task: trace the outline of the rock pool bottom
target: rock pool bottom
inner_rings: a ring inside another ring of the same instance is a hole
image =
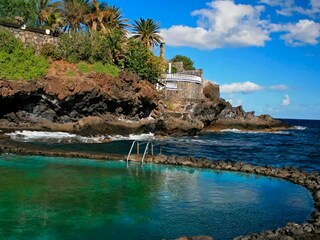
[[[180,236],[209,235],[217,239],[231,239],[235,236],[282,227],[288,222],[304,223],[313,209],[313,201],[309,192],[303,187],[278,179],[237,173],[181,167],[149,164],[142,169],[139,164],[131,163],[127,169],[125,162],[111,162],[77,159],[8,155],[0,155],[0,239],[173,239]]]

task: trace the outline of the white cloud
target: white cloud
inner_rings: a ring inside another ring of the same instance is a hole
[[[255,83],[251,82],[247,81],[249,82],[238,83],[226,84],[220,86],[220,89],[221,93],[234,93],[238,92],[245,93],[250,93],[262,90],[263,88],[263,87]]]
[[[270,6],[274,7],[278,7],[281,8],[276,10],[276,11],[279,15],[290,16],[291,16],[293,11],[295,7],[295,1],[293,0],[260,0],[260,3],[263,3]]]
[[[295,24],[289,24],[278,26],[280,30],[287,31],[289,32],[281,36],[281,40],[282,38],[286,43],[286,44],[294,46],[300,46],[308,44],[310,45],[314,45],[319,43],[320,31],[320,23],[315,22],[311,20],[309,20],[303,19],[305,20],[300,20]]]
[[[294,4],[294,0],[260,0],[260,3],[262,3],[272,6],[286,6]]]
[[[312,20],[302,19],[295,23],[276,24],[271,22],[271,20],[262,20],[261,15],[266,8],[262,5],[237,4],[233,0],[227,1],[213,0],[207,4],[209,7],[193,11],[191,15],[197,17],[197,26],[193,27],[182,25],[175,25],[167,29],[162,29],[161,34],[166,39],[166,43],[171,46],[187,46],[202,49],[214,49],[226,47],[237,47],[264,46],[266,42],[271,40],[270,33],[277,32],[283,34],[279,37],[289,46],[293,46],[314,45],[319,43],[320,31],[320,23]],[[294,0],[260,0],[260,4],[266,4],[278,8],[277,11],[282,12],[283,15],[290,15],[294,12],[304,11],[301,7],[297,7]],[[320,0],[310,0],[310,7],[315,13],[318,8],[320,13]]]
[[[282,91],[287,90],[290,88],[288,86],[283,84],[278,84],[280,85],[274,85],[270,86],[270,89],[273,90]]]
[[[271,40],[265,26],[268,22],[260,19],[261,12],[264,12],[264,7],[260,5],[256,6],[241,4],[237,4],[232,1],[214,1],[207,4],[208,8],[193,11],[192,16],[198,16],[197,27],[192,27],[180,25],[170,27],[169,29],[162,29],[161,32],[165,39],[167,44],[173,46],[189,46],[201,49],[212,49],[224,47],[236,47],[259,46],[264,46],[266,41]]]
[[[291,104],[291,100],[289,96],[290,95],[285,95],[283,99],[282,100],[282,106],[289,106]]]
[[[315,18],[319,16],[320,12],[320,0],[305,0],[303,1],[308,1],[309,3],[307,8],[304,8],[298,5],[299,1],[291,0],[260,0],[260,4],[261,3],[274,7],[276,7],[281,8],[275,11],[279,14],[286,16],[290,16],[294,13],[298,13],[306,15],[310,17],[314,17]]]

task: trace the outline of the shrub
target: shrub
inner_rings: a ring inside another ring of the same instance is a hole
[[[0,77],[5,79],[14,80],[29,80],[38,79],[45,75],[47,71],[48,67],[48,63],[43,57],[39,57],[35,56],[32,50],[28,49],[17,49],[12,53],[8,53],[4,51],[0,51]]]
[[[113,30],[105,34],[95,32],[91,35],[86,32],[78,33],[80,32],[75,32],[68,34],[66,34],[61,37],[56,51],[55,58],[62,59],[75,63],[82,61],[90,63],[101,62],[104,64],[108,63],[121,65],[123,57],[126,38],[117,30]]]
[[[28,25],[33,25],[36,20],[36,16],[35,12],[36,6],[36,1],[24,0],[1,0],[0,3],[0,19],[7,21],[13,22],[14,21],[16,16],[19,16],[23,18],[24,22]]]
[[[40,50],[40,55],[45,57],[48,58],[48,57],[54,59],[58,58],[57,57],[57,49],[56,45],[48,43],[46,44],[44,44]]]
[[[4,31],[0,31],[0,78],[12,80],[27,80],[38,79],[45,75],[47,71],[48,67],[48,62],[43,57],[35,56],[34,54],[34,50],[30,48],[25,48],[22,43],[17,40],[13,35],[9,33]]]
[[[89,61],[91,54],[91,41],[90,36],[86,33],[76,32],[75,32],[68,34],[64,34],[60,39],[57,47],[56,56],[57,59],[63,59],[73,63],[76,63],[82,61]]]
[[[190,58],[183,55],[176,55],[173,59],[169,60],[172,62],[183,62],[183,66],[185,70],[192,70],[196,69],[194,67],[194,63]]]
[[[3,51],[10,54],[11,52],[12,54],[14,50],[18,48],[23,48],[23,44],[17,39],[15,38],[13,34],[7,31],[2,31],[4,30],[0,31],[0,51]]]
[[[165,65],[164,61],[160,58],[155,56],[151,51],[140,42],[134,40],[130,40],[128,50],[125,56],[124,64],[127,71],[128,70],[134,72],[139,75],[140,78],[146,80],[150,81],[152,83],[157,83],[159,78],[164,69],[165,69]]]
[[[112,55],[109,44],[107,36],[98,33],[94,33],[91,37],[90,39],[91,41],[91,54],[90,59],[89,59],[91,63],[97,62],[110,63],[112,62]]]

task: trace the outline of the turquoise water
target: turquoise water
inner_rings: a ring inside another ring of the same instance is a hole
[[[0,155],[0,239],[172,239],[185,235],[210,235],[218,239],[229,239],[238,235],[281,227],[290,221],[300,223],[305,222],[312,210],[312,200],[308,191],[302,187],[281,180],[258,176],[171,166],[147,165],[142,169],[139,164],[131,163],[127,170],[125,162],[108,162],[88,160],[8,155]]]

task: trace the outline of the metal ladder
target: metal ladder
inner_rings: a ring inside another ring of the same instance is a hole
[[[141,159],[141,164],[143,167],[145,157],[148,152],[148,148],[151,143],[150,150],[151,148],[151,155],[153,155],[153,143],[152,141],[144,142],[136,140],[134,140],[131,146],[130,150],[126,159],[127,166],[128,166],[129,160],[129,158],[132,152],[135,145],[136,143],[137,145],[137,154],[139,154],[139,151],[140,143],[143,144],[147,143],[146,144],[146,145],[143,155]]]

